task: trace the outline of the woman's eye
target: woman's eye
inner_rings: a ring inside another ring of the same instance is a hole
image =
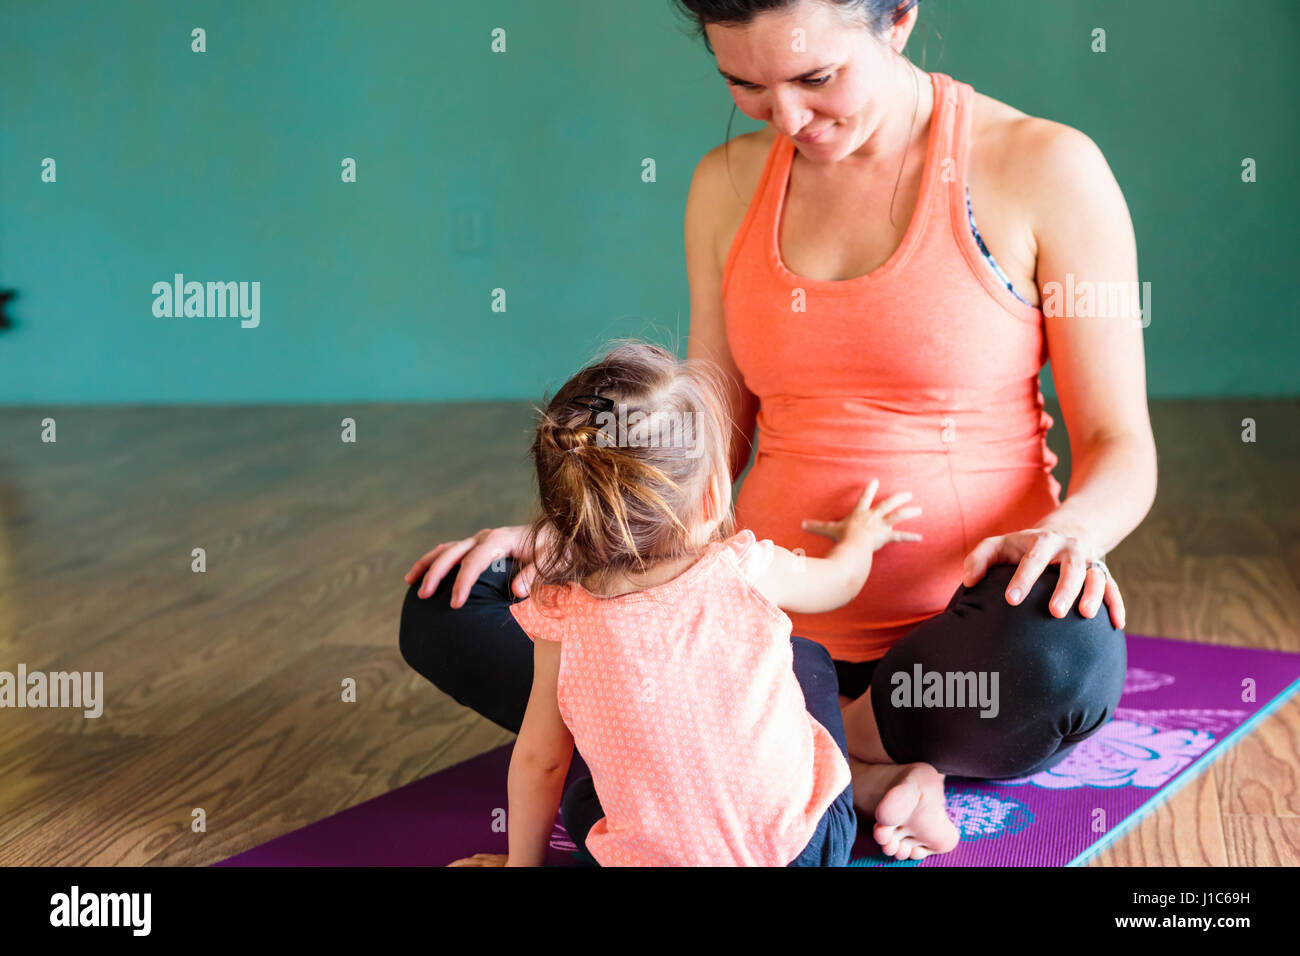
[[[800,81],[809,86],[816,87],[824,86],[831,78],[830,74],[824,76],[812,78],[806,78]],[[759,88],[756,84],[746,83],[733,80],[728,80],[730,85],[741,88],[748,91],[752,91]]]

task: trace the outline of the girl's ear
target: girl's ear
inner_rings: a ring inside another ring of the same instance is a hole
[[[724,497],[724,490],[716,472],[711,473],[707,498],[707,508],[706,521],[712,522],[719,521],[723,518],[727,503]]]

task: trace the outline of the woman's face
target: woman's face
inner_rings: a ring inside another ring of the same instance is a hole
[[[889,34],[879,37],[824,2],[804,0],[787,10],[762,13],[746,26],[707,25],[706,31],[718,65],[739,109],[751,118],[771,124],[779,133],[794,139],[804,156],[819,162],[833,162],[855,151],[878,129],[898,101],[901,77],[911,83],[896,61],[892,43],[902,48],[915,20],[915,9]]]

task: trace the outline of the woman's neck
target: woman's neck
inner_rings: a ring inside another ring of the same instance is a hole
[[[846,158],[858,163],[897,163],[918,146],[923,150],[929,138],[927,127],[933,108],[933,83],[928,73],[919,69],[904,58],[900,58],[895,77],[894,95],[888,98],[892,106],[884,124]]]

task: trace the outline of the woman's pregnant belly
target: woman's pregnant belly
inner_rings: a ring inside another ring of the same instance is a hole
[[[908,504],[922,507],[922,515],[899,522],[897,528],[923,534],[922,541],[890,542],[875,553],[869,578],[857,597],[839,609],[816,615],[789,612],[794,634],[820,641],[837,660],[857,661],[878,659],[913,626],[944,610],[961,581],[965,556],[982,537],[1028,528],[1059,505],[1059,486],[1049,471],[1056,460],[1037,433],[988,445],[938,441],[919,448],[915,441],[871,450],[841,448],[833,454],[813,454],[791,450],[777,437],[765,437],[760,426],[758,453],[736,499],[737,525],[790,550],[821,558],[835,545],[831,538],[805,531],[800,524],[805,519],[838,520],[849,514],[872,478],[880,479],[875,503],[903,490],[913,493]]]

